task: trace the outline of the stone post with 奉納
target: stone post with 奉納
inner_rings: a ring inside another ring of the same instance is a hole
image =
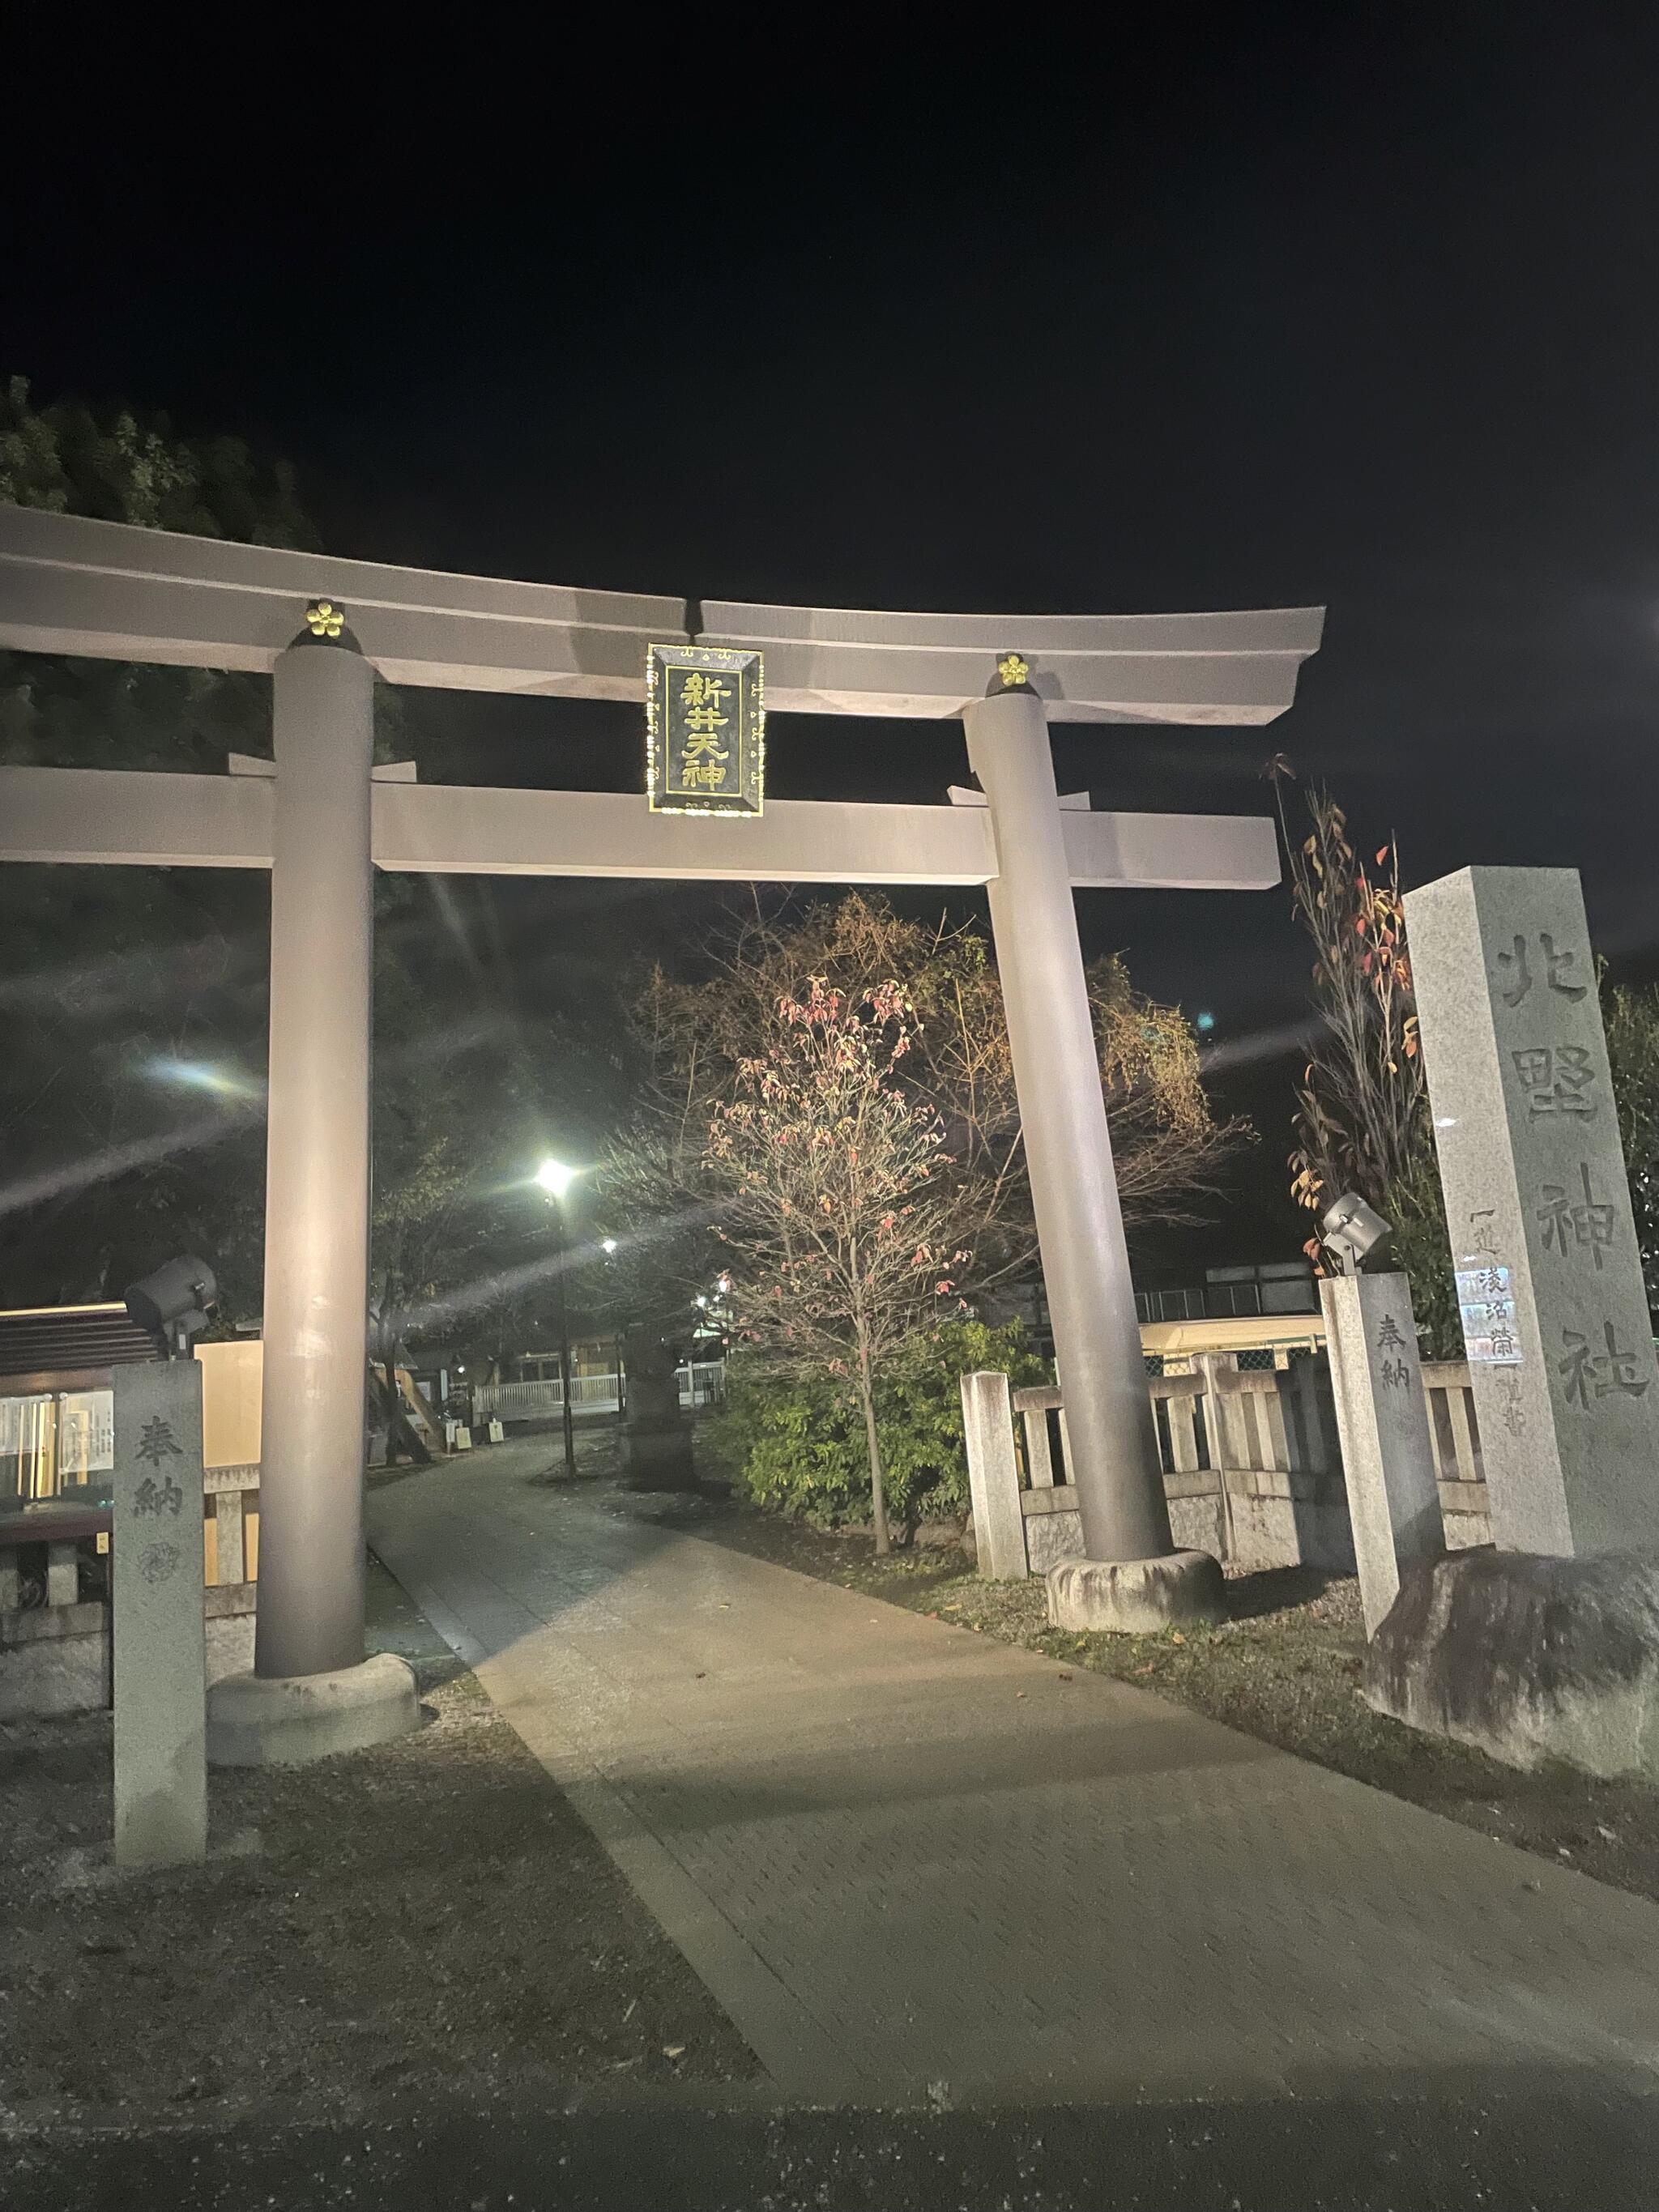
[[[1437,1558],[1445,1552],[1444,1535],[1409,1283],[1403,1273],[1351,1273],[1321,1279],[1320,1292],[1326,1324],[1345,1483],[1365,1628],[1372,1635],[1398,1595],[1401,1567],[1416,1559]]]
[[[1571,1558],[1659,1548],[1659,1376],[1580,884],[1576,871],[1474,867],[1407,895],[1406,908],[1427,1079],[1495,1540],[1500,1550]]]
[[[201,1861],[207,1834],[204,1498],[200,1364],[186,1358],[119,1365],[113,1370],[112,1620],[114,1856],[119,1866],[144,1866]]]

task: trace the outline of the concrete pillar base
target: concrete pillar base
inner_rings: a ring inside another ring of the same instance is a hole
[[[1169,1627],[1212,1625],[1224,1618],[1224,1581],[1219,1564],[1207,1553],[1184,1550],[1152,1559],[1109,1562],[1068,1559],[1052,1568],[1046,1577],[1048,1617],[1052,1626],[1073,1631],[1109,1631],[1125,1633],[1158,1633]]]
[[[295,1677],[273,1678],[246,1672],[228,1675],[210,1686],[207,1698],[207,1753],[210,1765],[223,1766],[301,1764],[339,1752],[359,1749],[398,1736],[419,1725],[419,1707],[413,1672],[405,1660],[381,1652],[347,1668]]]

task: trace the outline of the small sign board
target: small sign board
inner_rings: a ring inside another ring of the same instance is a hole
[[[647,658],[647,793],[652,811],[761,815],[764,793],[764,711],[763,655],[758,650],[652,645]]]
[[[1522,1352],[1516,1322],[1515,1294],[1510,1267],[1478,1260],[1478,1255],[1467,1255],[1455,1272],[1466,1352],[1469,1362],[1484,1364],[1521,1365]]]

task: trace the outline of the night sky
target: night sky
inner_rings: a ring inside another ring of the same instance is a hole
[[[1597,942],[1628,977],[1659,969],[1650,887],[1659,678],[1658,37],[1643,9],[1452,9],[1109,15],[1091,42],[974,34],[958,17],[933,16],[916,41],[826,16],[668,38],[639,18],[617,52],[507,44],[501,30],[451,18],[417,87],[322,19],[294,18],[264,58],[100,55],[74,110],[31,108],[0,283],[0,364],[36,388],[169,409],[182,430],[235,429],[292,459],[328,545],[342,553],[582,585],[856,606],[1080,612],[1328,604],[1327,639],[1288,717],[1261,732],[1057,728],[1060,787],[1091,787],[1097,805],[1261,811],[1270,750],[1330,780],[1367,847],[1398,830],[1408,884],[1474,861],[1579,866]],[[1213,1013],[1230,1084],[1262,1122],[1255,1191],[1214,1243],[1261,1257],[1277,1183],[1307,962],[1281,896],[1087,893],[1079,902],[1089,949],[1121,948],[1142,986]],[[617,944],[684,944],[713,900],[639,884],[501,885],[489,951],[523,1005]],[[778,718],[769,746],[775,793],[933,799],[966,770],[959,726]],[[453,699],[483,779],[639,788],[641,744],[635,709]],[[25,9],[46,50],[77,26]]]

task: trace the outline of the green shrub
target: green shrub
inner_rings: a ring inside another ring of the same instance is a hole
[[[712,1425],[710,1441],[721,1464],[762,1508],[829,1527],[869,1518],[869,1480],[861,1417],[852,1389],[831,1376],[782,1375],[738,1354],[729,1363],[726,1409]],[[966,1514],[969,1503],[958,1382],[963,1372],[1001,1368],[1017,1387],[1048,1381],[1046,1364],[1028,1350],[1018,1325],[995,1330],[975,1320],[947,1322],[910,1340],[887,1364],[878,1387],[878,1419],[889,1514],[911,1532],[921,1520]]]

